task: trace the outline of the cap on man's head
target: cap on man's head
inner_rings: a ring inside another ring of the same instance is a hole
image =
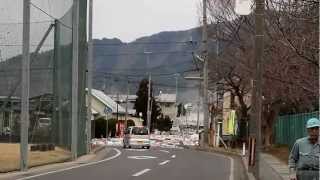
[[[320,121],[316,118],[312,118],[308,120],[306,126],[306,128],[320,127]]]

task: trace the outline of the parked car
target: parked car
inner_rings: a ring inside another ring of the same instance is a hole
[[[127,148],[138,147],[145,148],[149,149],[151,145],[150,138],[150,132],[148,128],[143,126],[133,126],[126,129],[125,134],[123,140],[123,148]]]
[[[51,125],[51,118],[39,118],[38,124],[39,122],[39,128],[43,128],[48,127]]]
[[[8,136],[9,136],[13,133],[12,132],[10,127],[4,127],[3,131],[3,135]]]

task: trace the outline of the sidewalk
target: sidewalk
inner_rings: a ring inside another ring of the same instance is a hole
[[[287,165],[279,160],[275,157],[271,155],[266,153],[262,153],[261,155],[260,162],[260,180],[289,180],[289,170]],[[196,150],[201,150],[213,152],[220,153],[231,156],[236,156],[242,159],[242,163],[245,169],[246,175],[248,180],[255,180],[255,178],[252,173],[248,171],[248,157],[246,156],[242,156],[242,153],[240,149],[230,149],[226,150],[222,148],[213,148],[211,147],[204,149],[197,147]]]
[[[284,163],[278,160],[278,159],[271,155],[270,154],[262,153],[261,156],[261,158],[265,164],[272,168],[273,172],[277,175],[280,180],[289,180],[289,170],[288,166]]]
[[[289,180],[289,171],[288,166],[284,163],[278,160],[278,159],[271,155],[270,154],[262,153],[260,157],[260,179],[263,180]],[[244,163],[247,170],[248,171],[248,159],[247,156],[243,156],[242,159]],[[255,180],[255,178],[252,173],[250,173],[248,172],[249,177],[250,180]]]

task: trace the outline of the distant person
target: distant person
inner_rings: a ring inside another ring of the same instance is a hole
[[[291,180],[319,180],[319,163],[320,152],[319,133],[320,121],[316,118],[312,118],[307,121],[306,128],[307,128],[308,136],[297,140],[294,145],[289,156],[290,179]]]

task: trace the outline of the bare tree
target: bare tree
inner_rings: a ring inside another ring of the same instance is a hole
[[[319,31],[317,28],[319,15],[314,11],[319,5],[319,1],[313,1],[267,0],[266,26],[263,81],[263,121],[262,126],[264,143],[267,147],[272,143],[273,127],[275,121],[279,113],[289,113],[311,111],[317,102],[319,85],[318,82],[319,73],[318,68],[318,38]],[[211,72],[210,77],[214,82],[222,80],[225,84],[226,90],[232,92],[238,99],[238,111],[240,115],[240,119],[248,119],[248,113],[250,109],[250,105],[245,100],[251,90],[252,68],[252,64],[254,56],[254,19],[252,15],[243,17],[236,15],[233,9],[233,0],[222,1],[218,0],[210,0],[209,10],[212,24],[220,23],[220,32],[218,37],[214,25],[211,25],[209,36],[213,39],[218,39],[223,49],[218,58],[214,58],[211,62],[210,67]],[[297,6],[302,2],[303,6]]]

